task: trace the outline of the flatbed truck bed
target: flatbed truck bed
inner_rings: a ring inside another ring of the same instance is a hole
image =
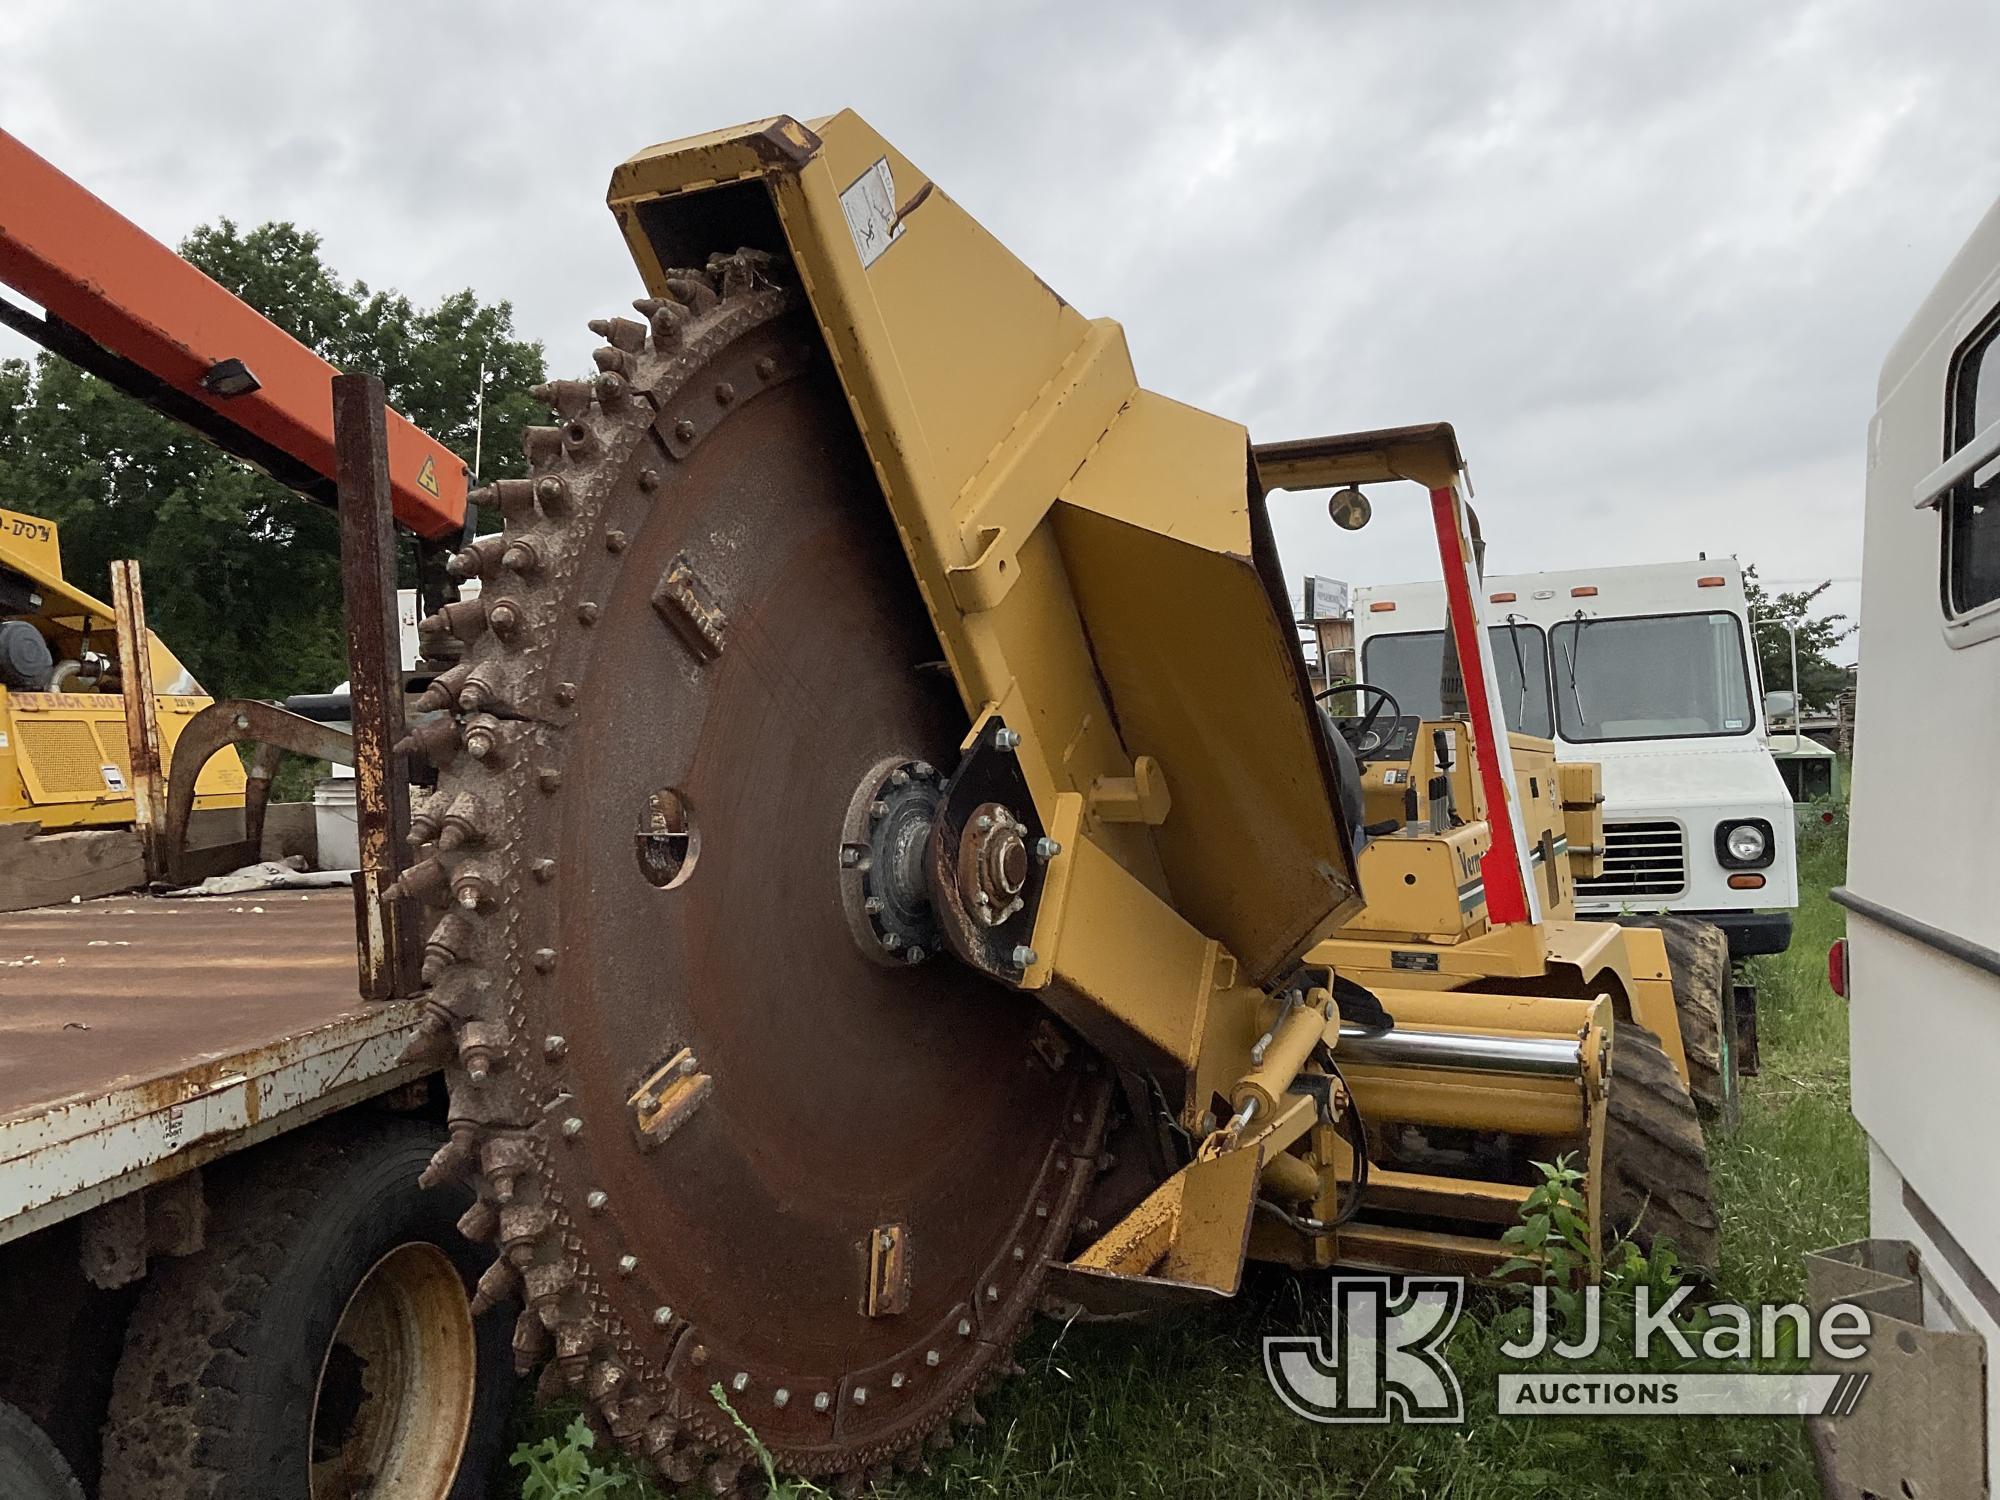
[[[345,890],[274,890],[232,897],[115,897],[0,915],[0,1245],[424,1076],[425,1068],[397,1062],[419,1014],[417,1002],[370,1003],[359,999],[352,894]]]

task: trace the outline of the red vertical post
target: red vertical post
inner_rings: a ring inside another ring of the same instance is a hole
[[[1450,625],[1464,684],[1492,842],[1482,869],[1489,920],[1497,926],[1539,920],[1539,911],[1528,875],[1529,863],[1513,796],[1511,755],[1493,687],[1493,673],[1487,636],[1477,601],[1475,564],[1455,484],[1430,488],[1431,503],[1449,609]]]

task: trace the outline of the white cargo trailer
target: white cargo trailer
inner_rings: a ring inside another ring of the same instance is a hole
[[[2000,783],[1992,765],[2000,724],[2000,206],[1988,213],[1886,357],[1869,434],[1862,599],[1867,681],[1858,696],[1848,878],[1834,898],[1848,910],[1847,935],[1828,965],[1850,1001],[1853,1111],[1869,1137],[1871,1241],[1839,1256],[1899,1285],[1897,1352],[1879,1362],[1864,1429],[1821,1434],[1830,1493],[1901,1495],[1989,1494],[2000,1481],[1992,1437],[2000,1420],[2000,1390],[1985,1372],[2000,1326],[2000,1205],[1986,1148],[2000,1137],[2000,902],[1985,875],[2000,829]]]

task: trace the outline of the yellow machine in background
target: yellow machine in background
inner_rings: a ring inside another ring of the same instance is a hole
[[[119,688],[113,607],[67,584],[63,575],[57,525],[51,521],[0,508],[0,823],[36,823],[47,829],[128,824],[134,818],[125,707]],[[170,766],[172,747],[185,723],[211,701],[177,657],[151,632],[147,633],[163,752]],[[197,778],[196,808],[241,807],[246,783],[243,768],[234,755],[211,758]]]

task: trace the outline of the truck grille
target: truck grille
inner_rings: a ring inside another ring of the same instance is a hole
[[[1578,900],[1600,901],[1639,896],[1672,896],[1681,893],[1686,887],[1685,844],[1683,829],[1675,822],[1663,820],[1605,824],[1605,873],[1596,878],[1576,882]]]

